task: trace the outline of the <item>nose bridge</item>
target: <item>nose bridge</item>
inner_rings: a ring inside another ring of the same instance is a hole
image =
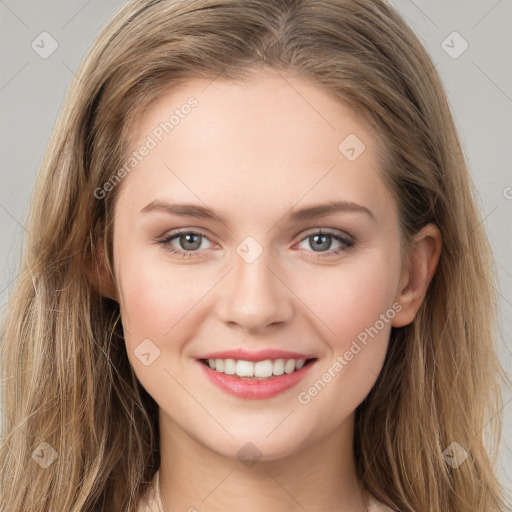
[[[229,323],[235,323],[248,330],[254,330],[275,323],[288,321],[293,313],[292,298],[286,287],[274,273],[271,251],[266,250],[251,237],[247,237],[237,248],[232,258],[233,270],[230,274],[224,287],[218,309],[218,314],[222,321]]]

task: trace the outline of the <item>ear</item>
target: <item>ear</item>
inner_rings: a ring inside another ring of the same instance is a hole
[[[402,308],[395,316],[391,322],[393,327],[401,327],[410,324],[414,319],[423,301],[437,266],[441,252],[442,238],[438,228],[433,224],[428,224],[414,236],[408,256],[408,266],[403,270],[397,292],[397,301],[401,304]]]
[[[86,270],[87,275],[90,281],[98,292],[103,296],[119,302],[118,295],[116,287],[111,278],[106,265],[103,240],[97,240],[96,252],[88,263]]]

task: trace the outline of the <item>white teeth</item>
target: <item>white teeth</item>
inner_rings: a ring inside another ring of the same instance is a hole
[[[264,360],[266,361],[262,361],[254,363],[254,376],[262,378],[263,377],[269,377],[272,375],[273,371],[273,364],[271,360]]]
[[[285,359],[278,359],[274,361],[273,366],[273,371],[272,373],[277,376],[282,375],[284,372]]]
[[[296,364],[295,360],[291,359],[287,360],[284,366],[284,369],[285,373],[289,374],[293,372],[295,369],[295,364]]]
[[[242,377],[253,377],[254,375],[254,363],[249,361],[239,360],[236,363],[236,367],[235,372],[237,376]],[[216,370],[222,372],[223,370],[224,369],[217,370],[217,366],[216,365]]]
[[[236,371],[236,361],[233,359],[228,359],[224,360],[224,372],[225,374],[234,375]]]
[[[256,362],[242,360],[228,359],[209,359],[208,364],[211,369],[230,375],[236,375],[240,377],[263,379],[275,376],[283,375],[284,373],[289,374],[300,369],[305,365],[306,359],[301,359],[297,360],[293,359],[284,360],[286,359],[267,360]]]

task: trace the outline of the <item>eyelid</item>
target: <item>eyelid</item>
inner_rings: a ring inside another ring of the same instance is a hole
[[[334,228],[330,228],[314,227],[316,228],[311,228],[305,231],[299,241],[302,241],[307,238],[315,234],[321,234],[328,235],[337,236],[344,239],[348,242],[355,243],[355,238],[343,231]]]
[[[159,239],[163,240],[173,238],[181,234],[187,234],[191,233],[195,234],[199,234],[207,238],[210,236],[208,232],[200,228],[195,228],[178,228],[175,230],[171,230],[162,235]]]
[[[167,232],[156,240],[157,243],[164,243],[169,242],[173,239],[175,239],[181,235],[188,234],[195,234],[200,235],[208,240],[212,243],[216,243],[211,239],[211,235],[206,231],[200,228],[178,228],[180,229],[172,230]],[[200,252],[198,251],[185,251],[188,252]]]

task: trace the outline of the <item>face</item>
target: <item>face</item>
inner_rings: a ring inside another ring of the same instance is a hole
[[[246,83],[193,80],[158,99],[134,128],[133,147],[140,158],[120,184],[114,218],[114,264],[128,356],[140,382],[155,399],[169,427],[220,454],[233,458],[248,441],[256,446],[262,458],[273,459],[289,455],[346,427],[356,408],[370,391],[383,365],[393,319],[400,306],[396,303],[401,279],[400,235],[395,204],[379,173],[375,138],[359,116],[316,86],[300,79],[258,72]]]

